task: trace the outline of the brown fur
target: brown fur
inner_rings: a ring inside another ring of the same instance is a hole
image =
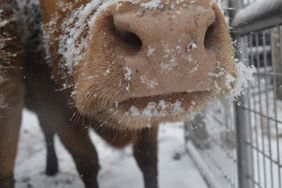
[[[77,8],[89,2],[89,0],[74,1],[70,0],[63,0],[65,11],[58,4],[48,0],[41,0],[41,4],[44,11],[44,19],[45,28],[49,37],[49,48],[51,56],[51,70],[47,65],[43,56],[28,46],[26,50],[27,57],[25,66],[26,86],[26,106],[37,114],[45,134],[48,147],[48,157],[47,172],[51,175],[57,173],[57,161],[53,144],[53,137],[56,132],[62,142],[71,154],[84,183],[87,188],[98,188],[97,175],[99,168],[99,164],[96,150],[89,137],[88,127],[93,127],[99,135],[114,147],[121,148],[133,142],[134,155],[143,175],[146,188],[158,188],[157,174],[157,125],[162,122],[183,120],[191,115],[190,109],[195,112],[199,111],[211,97],[216,96],[214,81],[222,88],[222,93],[226,92],[223,77],[216,80],[208,76],[209,72],[217,72],[219,68],[224,68],[225,72],[235,75],[234,66],[232,62],[233,53],[231,41],[223,15],[214,4],[211,8],[209,0],[198,0],[193,6],[204,7],[194,10],[187,8],[177,21],[171,21],[171,31],[163,32],[167,23],[163,18],[172,19],[169,15],[177,11],[169,9],[170,3],[160,10],[142,10],[139,4],[133,5],[129,3],[122,4],[117,11],[115,6],[111,6],[97,18],[94,28],[90,28],[93,33],[89,48],[84,49],[85,55],[81,62],[76,66],[71,74],[67,74],[66,68],[62,66],[64,59],[58,52],[59,46],[58,38],[62,34],[60,28],[64,20]],[[175,56],[180,64],[178,68],[173,68],[171,72],[162,73],[156,69],[159,60],[164,55],[158,42],[161,38],[171,45],[176,45],[175,41],[181,33],[187,34],[187,41],[183,37],[181,44],[183,48],[195,38],[199,47],[193,54],[195,59],[202,65],[199,72],[195,74],[190,74],[192,67],[184,63],[183,54]],[[125,115],[133,105],[143,110],[149,102],[156,102],[163,100],[173,103],[177,100],[181,101],[185,110],[178,114],[169,114],[163,117],[137,117]],[[137,53],[131,44],[126,44],[120,36],[123,30],[134,32],[142,39],[143,45],[141,49],[141,53]],[[152,80],[155,76],[158,81],[163,81],[160,87],[148,89],[137,79],[140,72]],[[124,64],[133,70],[131,82],[124,80]],[[157,49],[155,57],[150,58],[145,56],[147,48],[151,45]],[[7,174],[0,175],[0,186],[2,177],[12,177],[13,160],[10,160],[11,164]],[[143,15],[142,22],[137,23],[140,9]],[[110,67],[111,74],[107,76],[103,75]],[[17,134],[13,135],[13,143],[17,142]],[[182,27],[187,24],[195,24],[194,27]],[[0,140],[0,146],[6,146],[6,142]],[[50,26],[49,22],[53,19],[57,21]],[[187,0],[183,3],[191,4],[192,0]],[[3,149],[0,147],[0,160]],[[80,40],[87,34],[82,33]],[[128,61],[119,57],[128,57]],[[13,188],[11,184],[4,188]],[[3,158],[16,155],[14,153]],[[163,25],[156,26],[160,21]],[[75,90],[75,96],[70,94]],[[211,30],[207,30],[212,23]],[[63,92],[57,89],[64,88]],[[204,13],[198,14],[203,9]],[[130,90],[125,89],[130,85]],[[150,32],[156,34],[150,36]],[[148,129],[148,125],[153,127]],[[200,82],[204,83],[199,86]]]
[[[183,3],[204,7],[207,11],[197,15],[198,8],[192,14],[190,9],[182,12],[177,21],[171,23],[176,30],[162,34],[157,32],[166,30],[166,24],[154,26],[159,22],[164,24],[167,20],[159,20],[164,18],[171,19],[167,15],[167,11],[175,12],[178,6],[181,8],[182,4],[176,5],[175,10],[170,10],[170,4],[158,11],[145,10],[144,16],[139,16],[140,4],[134,5],[127,3],[122,4],[117,11],[116,6],[111,6],[97,18],[93,30],[93,37],[90,41],[90,46],[85,50],[85,56],[74,69],[73,73],[66,79],[71,88],[66,92],[68,96],[74,90],[73,102],[78,111],[83,115],[97,119],[106,118],[108,124],[121,129],[127,128],[132,129],[132,123],[136,129],[151,124],[158,124],[162,122],[182,120],[192,115],[189,111],[192,107],[191,100],[197,104],[192,111],[199,111],[215,93],[214,79],[209,76],[209,72],[217,72],[219,68],[224,68],[225,72],[235,76],[233,60],[233,49],[228,29],[223,16],[219,9],[215,5],[211,7],[209,0],[201,0],[194,3],[188,0]],[[68,19],[69,14],[82,4],[89,1],[80,1],[76,4],[65,1],[68,11],[64,12],[58,5],[50,5],[44,0],[42,2],[45,11],[44,19],[49,37],[50,50],[53,56],[51,63],[56,81],[62,83],[66,81],[62,79],[66,71],[62,70],[63,58],[58,54],[60,29],[64,19]],[[184,62],[168,73],[163,73],[158,69],[160,57],[165,56],[163,52],[158,53],[150,59],[144,55],[148,47],[153,46],[157,49],[161,49],[160,43],[161,39],[174,46],[181,33],[186,33],[180,44],[184,49],[195,38],[199,46],[193,55],[200,65],[199,71],[195,74],[189,74],[193,67],[183,60],[184,54],[176,55],[177,62]],[[160,118],[154,117],[150,118],[125,116],[129,109],[133,105],[143,110],[149,102],[157,102],[164,99],[174,104],[177,98],[182,102],[185,112],[176,115],[170,114]],[[127,30],[141,36],[144,43],[140,53],[135,52],[133,48],[122,41],[116,32]],[[138,80],[141,74],[153,80],[155,76],[160,83],[155,89],[148,89]],[[124,69],[127,65],[132,71],[132,80],[128,84],[124,79]],[[222,93],[227,92],[224,83],[224,78],[215,80],[222,89]],[[58,18],[53,27],[48,27],[49,21]],[[187,27],[181,26],[187,17]],[[211,29],[205,37],[205,33],[212,23]],[[107,70],[111,71],[109,75],[104,75]],[[130,91],[125,90],[130,84]],[[80,37],[84,37],[86,33],[82,33]],[[194,23],[195,29],[190,25]],[[115,107],[118,102],[119,106]]]
[[[16,6],[14,0],[0,0],[0,8],[2,11],[0,18],[1,22],[5,22],[7,19],[7,23],[0,27],[0,39],[1,43],[0,52],[0,188],[12,188],[14,183],[13,171],[16,154],[20,125],[24,94],[23,77],[23,58],[21,54],[22,49],[20,44],[19,31],[17,29],[17,25],[15,11]]]

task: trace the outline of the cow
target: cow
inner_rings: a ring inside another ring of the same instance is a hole
[[[61,0],[55,1],[41,0],[39,5],[27,1],[31,8],[23,11],[27,14],[36,14],[26,17],[25,63],[24,67],[25,81],[25,106],[37,114],[47,142],[47,166],[46,173],[53,176],[58,170],[57,158],[54,149],[53,138],[56,133],[72,156],[85,187],[90,188],[98,188],[97,176],[100,167],[96,150],[89,137],[89,128],[91,128],[112,146],[118,148],[123,148],[129,144],[133,144],[133,153],[137,163],[143,174],[145,188],[158,188],[157,153],[158,148],[157,144],[158,124],[165,122],[181,121],[192,118],[205,107],[208,102],[216,97],[225,95],[233,88],[236,76],[236,70],[233,61],[233,52],[232,43],[228,28],[223,15],[215,3],[209,0],[91,0]],[[5,176],[13,181],[13,175],[10,170]],[[13,188],[11,183],[6,188]]]

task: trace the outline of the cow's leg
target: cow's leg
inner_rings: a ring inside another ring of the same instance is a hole
[[[62,124],[58,130],[58,135],[60,139],[72,156],[75,162],[78,171],[84,183],[86,188],[98,188],[97,176],[99,169],[99,165],[98,156],[95,148],[91,141],[89,134],[89,130],[83,126],[66,124],[68,125],[63,126]]]
[[[134,155],[136,159],[137,163],[143,174],[145,188],[158,188],[158,164],[157,166],[158,160],[158,147],[157,142],[158,128],[148,129],[141,130],[134,144]]]
[[[55,151],[54,140],[55,132],[53,128],[48,123],[44,118],[39,115],[38,118],[39,116],[40,125],[44,135],[46,143],[47,152],[47,156],[46,171],[45,170],[46,175],[51,176],[52,176],[58,173],[58,159]]]
[[[14,187],[14,179],[13,172],[14,168],[18,142],[19,138],[19,134],[24,97],[23,74],[21,66],[23,65],[23,60],[20,52],[22,51],[19,34],[20,34],[15,17],[15,12],[17,5],[14,0],[0,0],[0,12],[1,10],[0,18],[1,22],[0,31],[0,81],[0,188],[10,188]]]
[[[13,173],[15,162],[17,147],[19,136],[20,125],[21,121],[22,105],[20,104],[18,105],[11,108],[13,109],[1,110],[0,111],[0,187],[3,188],[12,188],[14,183],[14,178]]]
[[[23,105],[23,99],[24,95],[22,82],[18,80],[12,80],[6,81],[12,83],[0,84],[0,98],[2,98],[2,104],[0,104],[0,188],[13,188],[14,184],[14,179],[13,172],[14,168],[18,142],[19,138],[19,133],[21,121],[21,117]]]

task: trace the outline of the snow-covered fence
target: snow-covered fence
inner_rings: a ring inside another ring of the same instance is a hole
[[[187,122],[186,130],[187,150],[192,156],[207,182],[213,188],[282,188],[282,0],[229,0],[231,15],[234,14],[231,19],[233,28],[235,32],[235,38],[238,44],[238,50],[240,57],[237,61],[242,61],[257,68],[255,75],[257,82],[256,86],[247,90],[236,105],[229,99],[213,102],[203,115],[198,115],[193,122]]]

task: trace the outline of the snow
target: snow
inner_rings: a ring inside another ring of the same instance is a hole
[[[60,171],[58,175],[54,177],[48,177],[44,175],[46,153],[45,148],[44,139],[39,127],[37,117],[32,113],[25,110],[23,114],[23,119],[20,142],[19,146],[15,172],[16,180],[16,188],[25,188],[29,187],[42,188],[82,188],[83,185],[77,173],[73,162],[70,156],[66,151],[58,139],[55,140],[57,153],[59,158]],[[161,126],[159,138],[159,170],[160,188],[170,188],[174,187],[181,188],[208,188],[190,158],[185,151],[184,144],[183,125],[175,125],[167,124]],[[142,174],[138,168],[132,155],[132,151],[130,146],[121,151],[112,148],[108,145],[96,135],[92,132],[92,138],[97,148],[102,168],[98,177],[101,187],[106,188],[114,188],[118,187],[127,188],[143,188]]]
[[[132,71],[129,67],[125,67],[125,70],[126,72],[124,76],[126,81],[128,82],[128,86],[127,84],[126,89],[128,92],[130,88],[130,84],[132,77]]]
[[[141,83],[146,85],[147,89],[154,89],[157,85],[158,87],[159,83],[155,78],[151,80],[149,79],[147,79],[147,77],[142,75],[141,77],[140,75],[140,79]]]
[[[197,43],[196,45],[195,40],[194,40],[188,44],[187,47],[187,53],[189,53],[194,49],[198,48]]]
[[[224,77],[225,81],[225,86],[229,91],[227,95],[230,99],[236,99],[240,96],[244,94],[246,90],[255,86],[256,84],[256,80],[254,76],[255,71],[256,73],[256,68],[253,66],[247,66],[244,61],[241,61],[237,59],[235,59],[235,61],[236,77],[225,71],[226,70],[222,67],[220,62],[218,62],[217,67],[218,72],[215,72],[209,73],[209,76],[214,79],[215,79],[214,86],[216,89],[216,93],[221,93],[222,89],[217,82],[221,77]],[[234,85],[233,87],[231,86]]]
[[[175,101],[175,103],[165,102],[167,101],[161,100],[158,103],[154,102],[150,102],[144,109],[143,111],[140,110],[136,107],[135,106],[131,106],[130,110],[125,114],[134,117],[142,116],[147,118],[149,119],[153,117],[164,117],[170,114],[176,115],[184,112],[184,110],[182,107],[182,103],[178,100]]]
[[[152,0],[146,3],[142,3],[141,6],[148,9],[154,9],[158,8],[161,4],[161,1],[159,0]]]
[[[71,73],[75,65],[81,61],[84,56],[83,51],[88,48],[89,44],[89,40],[90,40],[92,36],[90,32],[93,25],[93,17],[96,18],[96,15],[90,16],[94,14],[98,7],[103,1],[99,0],[97,1],[92,1],[85,5],[83,5],[73,12],[69,17],[65,18],[63,23],[60,29],[61,29],[62,33],[59,38],[59,52],[64,58],[66,63],[65,65]],[[49,24],[50,28],[47,29],[52,31],[54,23],[52,23],[56,20],[52,20]],[[86,37],[82,37],[83,34],[85,34],[85,31],[88,31]],[[66,6],[68,5],[63,5]]]
[[[128,67],[124,68],[126,69],[125,78],[125,80],[130,81],[131,81],[131,77],[132,73],[131,69]]]
[[[147,55],[148,57],[153,56],[156,50],[155,48],[149,47],[148,46],[148,50]]]
[[[253,66],[246,66],[243,61],[239,61],[236,65],[237,73],[237,77],[235,82],[235,86],[230,92],[231,96],[236,97],[234,98],[238,97],[244,93],[248,88],[253,87],[256,85],[256,80],[254,76],[255,71],[256,73],[256,68]],[[225,83],[227,87],[230,87],[230,85],[232,82],[233,84],[235,79],[229,74],[227,74],[226,77]]]
[[[163,52],[164,54],[161,60],[160,67],[162,72],[168,72],[172,70],[178,65],[176,54],[181,52],[181,49],[180,45],[174,46],[176,47],[172,47],[169,45],[171,44],[164,41],[161,41]]]

